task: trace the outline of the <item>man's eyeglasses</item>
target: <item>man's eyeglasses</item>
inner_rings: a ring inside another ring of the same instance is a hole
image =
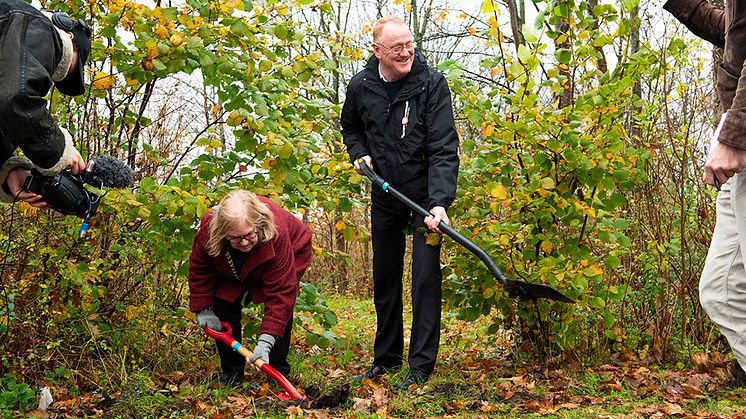
[[[240,243],[244,241],[244,240],[249,241],[257,237],[258,232],[255,230],[240,236],[227,236],[227,239],[231,242],[236,243]]]
[[[412,41],[411,41],[404,44],[398,44],[392,47],[389,47],[380,43],[375,43],[375,45],[377,45],[386,49],[387,50],[392,52],[397,55],[401,53],[405,48],[409,51],[414,51],[416,44]]]

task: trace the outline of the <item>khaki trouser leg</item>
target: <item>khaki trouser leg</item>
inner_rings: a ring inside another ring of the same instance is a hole
[[[721,332],[727,339],[735,356],[742,368],[746,369],[746,274],[743,257],[746,246],[746,174],[739,174],[732,178],[723,186],[716,203],[717,215],[716,224],[699,287],[701,304],[710,318],[719,328]]]

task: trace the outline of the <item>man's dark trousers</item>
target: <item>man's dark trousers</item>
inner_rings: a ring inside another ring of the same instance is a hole
[[[406,227],[413,221],[412,270],[412,308],[413,314],[408,362],[411,367],[426,375],[432,374],[437,356],[440,334],[442,272],[440,268],[440,245],[434,246],[427,245],[421,229],[427,229],[422,216],[415,214],[403,204],[388,196],[380,200],[374,197],[371,214],[373,257],[374,299],[377,317],[377,328],[374,346],[374,364],[386,367],[396,367],[401,365],[403,350],[403,324],[402,279],[406,246]]]

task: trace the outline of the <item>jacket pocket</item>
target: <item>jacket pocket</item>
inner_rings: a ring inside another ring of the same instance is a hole
[[[721,104],[721,109],[726,110],[731,107],[736,91],[738,85],[739,75],[732,75],[721,63],[717,69],[717,89]]]

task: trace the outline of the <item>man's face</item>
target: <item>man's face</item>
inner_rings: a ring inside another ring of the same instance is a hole
[[[414,58],[414,48],[413,37],[407,26],[397,22],[389,22],[383,27],[379,38],[373,45],[374,54],[379,59],[381,66],[381,70],[388,81],[395,81],[400,79],[407,75],[411,70]]]

